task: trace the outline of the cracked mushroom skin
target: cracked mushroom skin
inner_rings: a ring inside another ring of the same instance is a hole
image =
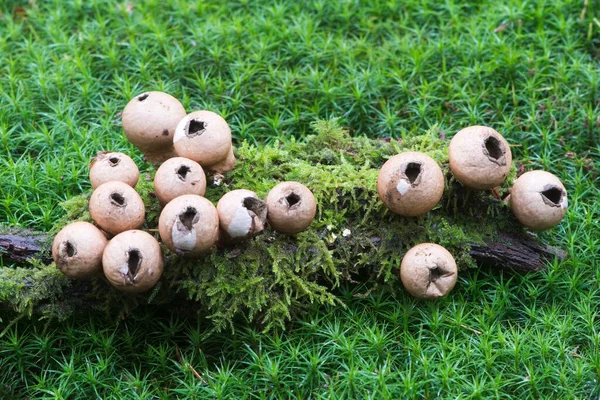
[[[502,184],[510,172],[512,156],[509,144],[498,132],[491,128],[483,126],[472,126],[461,130],[452,138],[448,150],[451,171],[458,181],[469,188],[483,190],[491,189]]]
[[[219,115],[210,111],[203,110],[190,113],[182,119],[177,126],[173,140],[173,145],[178,156],[189,158],[199,163],[202,167],[207,169],[212,172],[221,173],[231,170],[235,162],[232,146],[232,137],[230,128],[226,121]]]
[[[315,217],[316,213],[316,201],[312,192],[305,186],[298,182],[283,182],[276,186],[269,192],[265,201],[267,205],[268,211],[267,215],[270,226],[277,231],[284,233],[293,234],[298,233],[304,230],[311,224]]]
[[[401,263],[400,274],[401,280],[406,290],[413,296],[420,299],[437,299],[445,296],[452,290],[456,283],[457,279],[457,267],[453,256],[443,247],[436,244],[428,243],[424,243],[411,248],[404,256]]]
[[[93,277],[100,274],[102,270],[102,257],[104,249],[107,244],[107,240],[103,233],[91,223],[85,222],[76,222],[66,226],[55,236],[52,247],[52,257],[57,267],[62,273],[68,277],[76,279],[81,279]]]
[[[545,171],[538,170],[527,172],[517,179],[512,188],[510,198],[510,202],[513,213],[520,223],[529,228],[535,230],[543,230],[551,228],[557,225],[565,216],[568,206],[567,192],[561,181],[554,175]]]
[[[122,114],[122,123],[126,138],[143,153],[150,162],[161,162],[174,156],[173,139],[176,127],[180,120],[185,117],[186,112],[182,104],[174,97],[164,92],[150,91],[136,96],[127,104]]]
[[[112,181],[103,184],[96,188],[92,194],[89,203],[90,214],[92,218],[100,228],[112,235],[115,235],[125,231],[138,228],[143,224],[145,216],[145,208],[142,200],[138,193],[130,186],[122,182]]]
[[[210,201],[203,197],[195,195],[184,195],[176,198],[167,204],[162,211],[159,218],[159,232],[163,243],[173,252],[179,255],[190,257],[196,257],[210,249],[217,241],[219,237],[219,218],[216,208]]]
[[[139,170],[136,164],[130,157],[123,153],[115,152],[98,152],[97,156],[93,159],[90,165],[90,170],[89,177],[93,190],[104,183],[112,181],[120,181],[125,183],[134,188],[139,180]]]
[[[377,183],[377,190],[380,198],[393,213],[411,217],[423,215],[432,209],[440,200],[443,194],[445,183],[443,174],[437,162],[425,154],[418,152],[405,152],[392,157],[384,164],[379,173]]]
[[[155,175],[154,182],[155,193],[161,204],[164,206],[172,200],[182,195],[189,194],[204,196],[206,189],[206,177],[203,168],[196,162],[187,158],[181,157],[174,157],[164,162],[158,169]]]
[[[243,189],[238,189],[227,193],[220,199],[217,205],[221,231],[231,240],[239,240],[249,238],[258,234],[264,230],[267,218],[267,207],[265,202],[261,201],[255,193],[251,191]]]
[[[164,266],[160,245],[152,235],[140,230],[130,230],[115,236],[106,247],[102,259],[104,273],[110,284],[121,291],[136,293],[144,292],[155,286],[162,275]]]

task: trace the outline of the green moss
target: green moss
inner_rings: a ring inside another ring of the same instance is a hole
[[[37,309],[47,316],[61,317],[75,310],[83,296],[89,307],[111,313],[130,313],[143,304],[172,304],[182,301],[191,301],[199,312],[207,317],[217,330],[232,327],[236,318],[243,317],[256,321],[266,329],[281,325],[309,304],[334,304],[337,300],[331,290],[344,281],[364,281],[373,288],[383,286],[400,291],[397,270],[404,252],[418,243],[431,242],[442,244],[456,257],[460,270],[476,266],[469,253],[469,244],[480,242],[500,229],[518,229],[506,205],[486,192],[468,191],[455,182],[448,170],[446,144],[435,127],[422,135],[401,141],[372,140],[362,137],[353,138],[333,120],[316,122],[312,125],[316,133],[303,141],[283,140],[261,148],[245,143],[237,148],[237,169],[227,174],[220,186],[209,185],[206,196],[215,203],[226,191],[242,188],[252,189],[263,198],[273,186],[284,180],[298,180],[313,190],[318,203],[317,217],[310,229],[296,236],[283,235],[270,230],[248,242],[217,249],[197,260],[186,260],[174,255],[167,255],[165,273],[160,284],[147,294],[133,296],[118,292],[102,279],[73,285],[58,273],[53,265],[1,270],[0,302],[8,303],[19,313],[30,315]],[[376,184],[378,169],[387,159],[399,151],[424,151],[440,163],[448,180],[443,199],[433,211],[420,218],[405,218],[390,213],[378,198]],[[152,191],[152,173],[143,174],[137,189],[146,204],[147,221],[143,229],[156,229],[160,206]],[[66,215],[55,227],[55,232],[70,221],[90,219],[87,209],[88,194],[70,200],[64,204]],[[61,296],[64,290],[76,290],[81,296]]]

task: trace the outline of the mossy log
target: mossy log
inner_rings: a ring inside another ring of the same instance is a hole
[[[22,315],[39,315],[49,318],[64,318],[74,313],[96,309],[116,315],[126,315],[142,304],[171,306],[180,302],[193,307],[211,321],[216,331],[231,325],[236,318],[245,317],[262,325],[265,329],[282,324],[310,304],[335,304],[338,300],[331,290],[343,282],[361,282],[376,287],[402,291],[397,271],[404,252],[418,243],[431,242],[444,246],[453,254],[461,271],[483,264],[522,272],[539,271],[553,257],[563,258],[563,253],[541,243],[517,223],[503,199],[516,175],[514,166],[504,186],[488,192],[467,190],[454,180],[448,169],[446,143],[435,128],[420,136],[398,141],[350,137],[334,120],[313,123],[316,134],[299,141],[286,138],[261,148],[244,142],[237,150],[238,163],[235,170],[209,184],[206,196],[215,203],[226,191],[243,188],[253,190],[263,198],[276,183],[285,180],[301,181],[314,191],[318,204],[317,218],[308,230],[297,235],[283,235],[268,229],[262,235],[242,243],[215,249],[198,260],[186,260],[167,252],[165,272],[159,284],[147,294],[129,295],[118,292],[103,279],[81,282],[70,281],[59,272],[48,258],[52,235],[68,223],[79,220],[90,221],[87,205],[88,193],[65,202],[66,215],[45,238],[29,233],[22,234],[14,231],[0,237],[0,250],[6,258],[19,262],[38,253],[29,266],[0,267],[0,304]],[[423,217],[405,218],[390,213],[378,198],[376,190],[377,172],[387,158],[400,151],[424,151],[441,164],[446,178],[446,188],[440,205]],[[148,166],[137,188],[147,208],[145,230],[155,232],[160,206],[152,191],[152,167]]]

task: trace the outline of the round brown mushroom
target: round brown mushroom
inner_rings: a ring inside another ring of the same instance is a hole
[[[89,203],[89,208],[92,219],[105,231],[113,235],[129,230],[138,228],[143,224],[145,216],[145,208],[142,200],[138,193],[130,186],[122,182],[112,181],[103,184],[96,188],[92,194]]]
[[[216,208],[210,201],[203,197],[195,195],[182,195],[169,202],[162,211],[159,218],[159,232],[162,240],[169,250],[179,255],[194,257],[210,249],[217,241],[219,237],[219,218]]]
[[[554,175],[545,171],[538,170],[528,172],[524,174],[516,180],[512,188],[510,199],[510,203],[514,214],[519,221],[525,226],[534,230],[542,230],[551,228],[558,224],[565,216],[568,206],[567,192],[561,181]]]
[[[175,198],[187,194],[191,194],[204,196],[206,188],[206,177],[203,168],[196,162],[187,158],[181,157],[174,157],[163,163],[158,169],[155,175],[154,182],[155,194],[163,206]]]
[[[265,201],[268,209],[268,220],[271,227],[280,232],[292,234],[300,232],[306,229],[312,222],[316,214],[316,201],[314,195],[307,187],[298,182],[289,181],[278,184],[269,192]]]
[[[219,201],[217,205],[221,231],[230,239],[235,240],[243,239],[251,237],[263,231],[267,218],[267,207],[265,202],[261,201],[255,193],[251,191],[243,189],[239,189],[226,193]]]
[[[111,181],[121,181],[134,188],[139,180],[139,170],[136,164],[130,157],[123,153],[117,152],[98,152],[97,156],[93,159],[90,165],[90,180],[93,190],[102,184]]]
[[[231,170],[235,161],[232,148],[232,137],[230,128],[226,121],[219,115],[210,111],[203,110],[190,113],[182,119],[177,126],[173,141],[175,150],[179,156],[188,158],[197,162],[205,168],[212,172],[221,173]]]
[[[448,151],[451,170],[458,181],[469,188],[484,190],[493,188],[502,184],[508,175],[511,167],[512,159],[511,149],[508,143],[498,132],[491,128],[483,126],[472,126],[459,131],[451,140]]]
[[[443,247],[436,244],[428,243],[423,243],[412,248],[406,253],[401,262],[400,275],[403,284],[405,288],[412,296],[422,299],[436,299],[445,296],[452,290],[456,283],[457,279],[457,267],[453,256]]]
[[[62,273],[71,278],[78,279],[93,277],[100,274],[102,270],[102,255],[108,240],[101,231],[91,223],[85,222],[75,222],[64,227],[54,238],[52,249],[52,256],[57,267]]]
[[[174,156],[173,139],[176,127],[180,120],[185,117],[186,112],[182,104],[174,97],[164,92],[150,91],[141,94],[133,98],[126,106],[122,114],[122,124],[127,139],[137,147],[146,157],[151,162],[161,162]]]
[[[160,245],[152,235],[140,230],[131,230],[119,234],[112,239],[105,248],[102,259],[104,274],[111,285],[122,291],[135,293],[144,292],[155,286],[162,275],[164,265]]]
[[[426,154],[418,152],[406,152],[394,156],[385,163],[379,172],[377,184],[378,195],[381,199],[392,212],[405,216],[420,216],[431,210],[440,200],[443,194],[445,182],[443,174],[438,164]]]

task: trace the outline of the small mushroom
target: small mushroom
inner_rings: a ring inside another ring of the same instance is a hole
[[[460,130],[451,140],[448,150],[451,170],[458,181],[469,188],[483,190],[494,188],[502,184],[508,175],[511,167],[512,156],[509,144],[498,132],[491,128],[483,126],[473,126]]]
[[[158,169],[155,175],[154,182],[154,186],[156,195],[163,206],[175,198],[187,194],[191,194],[204,196],[206,188],[206,177],[203,168],[196,162],[187,158],[181,157],[174,157],[163,163]]]
[[[378,194],[381,199],[392,212],[405,216],[420,216],[431,210],[440,200],[443,194],[445,182],[441,169],[435,161],[424,153],[416,152],[406,152],[394,156],[387,161],[380,170],[377,183]]]
[[[404,256],[401,263],[400,274],[401,280],[405,288],[412,296],[422,299],[436,299],[445,296],[452,290],[456,283],[457,279],[457,267],[453,256],[443,247],[436,244],[428,243],[424,243],[411,248]]]
[[[87,222],[75,222],[64,227],[54,238],[52,249],[52,255],[57,267],[62,273],[71,278],[78,279],[93,277],[102,272],[102,255],[108,240],[101,231],[92,224]]]
[[[90,181],[94,190],[101,184],[112,181],[121,181],[134,188],[139,180],[139,170],[136,164],[130,157],[123,153],[115,152],[98,152],[97,156],[93,159],[90,165]]]
[[[261,201],[255,193],[249,190],[239,189],[226,193],[219,201],[217,205],[221,231],[229,238],[233,240],[245,239],[253,236],[263,231],[267,218],[267,207],[265,202]]]
[[[232,137],[230,128],[226,121],[219,115],[210,111],[196,111],[189,114],[182,119],[177,126],[173,141],[174,147],[177,155],[191,159],[197,162],[205,168],[212,172],[221,173],[232,170],[235,160],[232,147]]]
[[[269,192],[265,201],[268,209],[268,221],[272,228],[280,232],[291,234],[297,233],[306,229],[312,222],[316,214],[316,201],[312,192],[305,186],[300,183],[291,181],[289,182],[283,182],[277,185]]]
[[[159,218],[159,232],[162,240],[169,250],[179,255],[194,257],[210,249],[217,241],[219,237],[219,218],[216,208],[210,201],[203,197],[195,195],[182,195],[169,202],[162,211]]]
[[[510,197],[510,203],[515,217],[525,226],[534,230],[542,230],[552,228],[562,220],[566,213],[568,206],[567,192],[561,181],[554,175],[545,171],[537,170],[528,172],[518,178],[513,185]]]
[[[122,124],[127,139],[137,147],[146,157],[151,162],[161,162],[174,156],[173,141],[176,126],[186,114],[184,107],[176,98],[166,93],[155,91],[143,93],[133,98],[126,106],[122,114]]]
[[[137,293],[146,291],[156,285],[162,275],[164,265],[160,245],[152,235],[140,230],[131,230],[119,234],[112,239],[105,248],[102,260],[104,273],[110,284],[121,291]]]
[[[89,208],[92,219],[105,231],[113,235],[129,230],[138,228],[143,224],[145,216],[145,208],[142,200],[138,193],[130,186],[122,182],[112,181],[103,184],[96,188],[92,194],[89,203]]]

